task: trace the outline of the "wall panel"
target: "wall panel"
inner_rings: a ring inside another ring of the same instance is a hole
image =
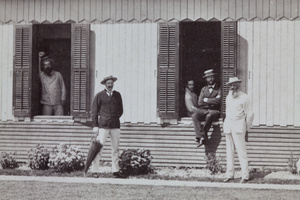
[[[300,48],[297,47],[300,47],[300,35],[296,33],[300,33],[300,21],[298,17],[298,19],[294,21],[295,25],[295,35],[294,36],[295,40],[294,45],[295,43],[294,54],[294,71],[295,69],[294,76],[294,113],[294,125],[296,126],[300,126],[300,111],[299,113],[300,107],[300,80],[299,76],[300,72]]]
[[[13,25],[9,25],[5,24],[6,25],[0,25],[0,36],[1,40],[0,45],[0,78],[1,76],[0,85],[1,89],[0,90],[0,105],[1,103],[0,110],[1,110],[0,117],[1,121],[4,121],[13,120],[13,108],[12,101],[13,79],[12,75],[13,67],[13,51],[14,41],[13,37],[14,35],[13,30]]]
[[[239,21],[239,36],[246,40],[248,45],[248,49],[244,49],[243,43],[239,43],[239,49],[245,51],[238,54],[238,62],[241,69],[244,65],[248,66],[248,70],[250,74],[248,81],[247,91],[251,98],[255,115],[254,120],[254,126],[262,125],[273,126],[278,125],[282,126],[293,125],[299,125],[299,117],[298,113],[300,97],[299,81],[300,77],[299,70],[300,66],[298,53],[300,37],[298,33],[300,20],[291,20],[284,19],[277,21],[270,19],[262,21],[257,18],[251,21]],[[243,57],[245,52],[247,52],[247,58]]]
[[[112,24],[105,23],[107,24],[93,24],[91,30],[95,32],[95,41],[96,39],[95,52],[96,57],[95,66],[96,74],[99,78],[95,77],[95,86],[94,95],[105,87],[98,83],[106,76],[113,75],[119,79],[115,83],[115,89],[121,92],[123,98],[124,110],[124,114],[121,119],[122,122],[129,122],[133,123],[144,122],[156,122],[156,112],[153,112],[152,109],[156,110],[156,79],[154,76],[157,66],[156,60],[157,52],[157,24],[153,23],[140,23]]]

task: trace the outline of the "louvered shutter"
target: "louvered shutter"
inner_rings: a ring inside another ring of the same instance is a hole
[[[72,43],[71,50],[72,48],[71,63],[71,70],[72,74],[71,81],[71,114],[75,117],[89,117],[89,32],[90,28],[88,24],[72,24]]]
[[[31,86],[32,52],[32,25],[15,25],[15,44],[14,67],[13,90],[13,96],[14,116],[19,117],[30,117],[31,113]]]
[[[159,44],[158,67],[158,105],[159,117],[164,118],[178,118],[178,107],[179,85],[179,78],[178,74],[179,70],[179,23],[159,23]]]
[[[222,66],[222,112],[223,116],[225,115],[226,105],[226,97],[228,93],[229,89],[227,85],[226,84],[228,81],[230,76],[231,77],[236,76],[237,62],[236,63],[237,51],[237,23],[235,22],[222,22],[222,36],[221,40],[222,50],[222,60],[221,58]]]

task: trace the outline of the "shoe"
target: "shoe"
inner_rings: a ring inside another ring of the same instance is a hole
[[[95,178],[99,178],[100,176],[100,174],[98,173],[92,173],[92,176]]]
[[[227,179],[223,180],[224,183],[229,182],[234,179],[232,178],[225,178]]]
[[[240,183],[247,183],[248,181],[248,179],[241,179]]]
[[[125,178],[129,177],[119,171],[117,172],[113,172],[113,176],[116,178]]]
[[[200,139],[199,137],[196,137],[195,140],[196,143],[199,143]]]
[[[201,138],[197,146],[198,147],[200,147],[205,144],[207,140],[206,140],[203,138]]]

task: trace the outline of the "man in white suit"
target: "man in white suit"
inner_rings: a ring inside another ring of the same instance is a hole
[[[223,127],[223,131],[226,136],[227,165],[227,177],[223,182],[228,182],[234,179],[234,148],[236,148],[242,171],[242,176],[241,183],[246,183],[249,179],[248,161],[246,145],[245,137],[251,126],[253,121],[253,114],[249,97],[244,92],[240,91],[240,83],[243,82],[236,77],[231,77],[233,78],[229,78],[229,82],[227,84],[230,89],[227,97],[226,98],[226,116]]]

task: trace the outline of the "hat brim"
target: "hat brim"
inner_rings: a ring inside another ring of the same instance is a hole
[[[226,83],[226,85],[229,85],[235,83],[241,83],[243,81],[241,80],[237,80],[235,81],[234,81]]]
[[[54,61],[54,59],[50,58],[45,58],[47,59],[43,59],[39,62],[41,62],[41,64],[47,61],[49,61],[53,63]]]
[[[101,84],[105,85],[104,84],[107,82],[105,81],[112,80],[113,80],[114,83],[117,79],[116,77],[111,77],[113,78],[108,78],[101,81]]]
[[[215,76],[217,74],[215,73],[210,73],[212,74],[208,74],[202,77],[205,78],[211,76]]]

